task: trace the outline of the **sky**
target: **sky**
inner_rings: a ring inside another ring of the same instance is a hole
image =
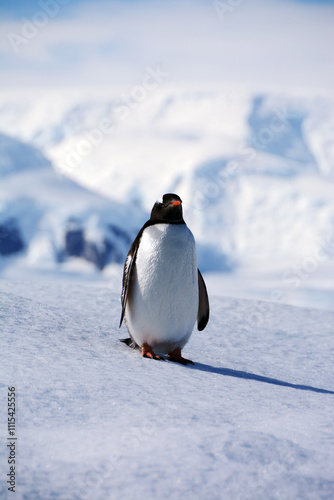
[[[256,86],[274,86],[332,88],[334,81],[334,55],[331,49],[334,45],[333,23],[334,19],[334,1],[252,0],[178,0],[164,1],[142,0],[117,2],[104,0],[48,0],[7,2],[1,2],[1,42],[0,49],[2,65],[1,85],[31,87],[135,85],[145,75],[146,67],[158,65],[167,74],[170,83],[243,83]]]

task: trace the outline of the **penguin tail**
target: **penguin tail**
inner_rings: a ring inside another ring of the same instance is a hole
[[[139,347],[131,337],[123,339],[119,339],[120,341],[128,346],[133,349],[139,348]]]

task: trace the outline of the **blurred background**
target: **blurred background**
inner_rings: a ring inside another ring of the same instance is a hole
[[[14,2],[1,2],[1,60],[0,145],[1,149],[0,270],[3,280],[69,280],[120,291],[123,264],[132,240],[148,217],[154,202],[167,192],[177,192],[183,201],[185,219],[197,241],[199,266],[205,276],[210,294],[252,298],[295,305],[334,309],[334,52],[334,2],[291,0],[164,1],[22,0]]]

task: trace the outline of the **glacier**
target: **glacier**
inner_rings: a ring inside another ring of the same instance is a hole
[[[39,268],[47,272],[54,272],[93,275],[98,279],[119,273],[131,240],[148,217],[152,204],[166,192],[177,192],[183,200],[186,221],[196,238],[200,268],[206,273],[235,276],[226,295],[236,293],[243,287],[244,296],[270,300],[270,293],[277,288],[285,290],[285,302],[333,309],[334,267],[333,137],[334,101],[331,94],[322,90],[255,91],[251,88],[209,85],[161,85],[140,102],[127,100],[129,109],[124,114],[124,94],[117,88],[28,90],[24,93],[9,88],[3,92],[0,107],[2,198],[0,217],[2,254],[0,267],[4,278]]]

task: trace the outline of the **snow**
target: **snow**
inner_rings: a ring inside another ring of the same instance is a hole
[[[187,2],[177,2],[178,16],[168,3],[125,2],[114,5],[88,3],[63,9],[14,56],[9,37],[4,37],[5,67],[0,105],[0,159],[1,391],[1,421],[6,422],[7,387],[15,386],[17,395],[17,490],[14,496],[20,500],[131,499],[322,500],[333,499],[334,438],[333,434],[334,216],[334,99],[332,91],[331,6],[304,5],[300,2],[230,2],[225,16],[223,2]],[[196,363],[193,367],[145,359],[118,340],[128,335],[124,326],[119,330],[122,266],[131,243],[157,199],[169,191],[182,197],[185,220],[195,236],[199,266],[207,283],[211,307],[210,323],[203,332],[194,331],[182,354]],[[1,446],[0,498],[11,498],[6,482],[8,448]],[[4,33],[21,33],[25,19],[4,17]],[[1,443],[7,442],[7,428],[1,425]],[[25,15],[35,20],[35,11]]]
[[[17,499],[31,498],[88,499],[188,498],[201,499],[331,499],[334,485],[332,465],[334,461],[333,434],[333,337],[334,313],[252,300],[221,297],[210,286],[211,317],[208,327],[201,333],[195,330],[183,354],[196,362],[194,367],[146,359],[117,340],[126,336],[125,328],[118,330],[120,311],[120,294],[97,282],[44,281],[35,275],[35,281],[1,281],[3,325],[1,334],[2,356],[2,422],[5,418],[7,386],[15,386],[17,394]],[[11,498],[2,476],[2,498]],[[2,457],[2,469],[7,470],[7,456]],[[1,426],[3,438],[7,429]]]
[[[121,203],[116,203],[81,186],[69,179],[57,174],[52,165],[41,152],[37,157],[34,149],[19,140],[10,138],[2,134],[1,146],[8,154],[9,161],[4,157],[4,165],[1,185],[0,222],[1,231],[0,246],[2,275],[9,277],[19,266],[25,274],[31,269],[48,270],[53,274],[62,267],[61,263],[76,256],[95,263],[97,268],[101,269],[111,262],[123,262],[130,244],[136,233],[138,227],[145,221],[146,215],[140,208],[134,208]],[[21,250],[15,253],[12,246]]]

